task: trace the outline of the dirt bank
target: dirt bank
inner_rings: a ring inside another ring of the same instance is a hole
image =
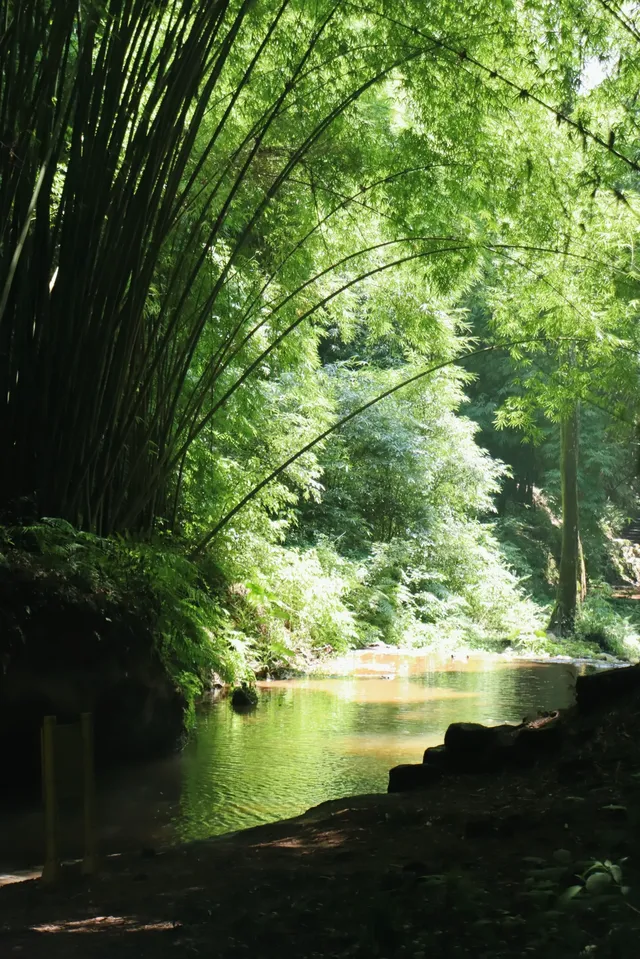
[[[426,792],[362,797],[324,804],[304,816],[220,839],[165,851],[146,850],[133,857],[115,857],[104,863],[101,875],[88,881],[70,867],[61,886],[48,888],[36,880],[0,888],[0,954],[57,957],[165,956],[276,957],[453,957],[588,956],[635,959],[640,928],[640,836],[637,829],[640,807],[640,694],[629,691],[611,706],[571,718],[571,735],[562,751],[529,771],[450,776]]]
[[[37,783],[40,771],[40,731],[43,715],[54,714],[62,721],[89,710],[94,716],[98,762],[138,758],[160,754],[175,748],[183,732],[185,700],[175,687],[159,657],[149,619],[148,611],[109,595],[105,589],[80,579],[75,583],[67,568],[57,569],[49,559],[20,550],[6,550],[0,557],[0,756],[0,791],[11,791],[18,780],[26,784]]]

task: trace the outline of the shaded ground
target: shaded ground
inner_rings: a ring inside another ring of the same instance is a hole
[[[604,714],[575,719],[561,755],[527,773],[455,777],[422,793],[359,797],[325,804],[303,817],[164,852],[109,859],[99,877],[86,881],[71,868],[60,886],[47,888],[36,880],[0,888],[0,955],[34,957],[148,957],[191,956],[248,957],[413,957],[566,957],[589,956],[625,959],[637,956],[640,931],[640,748],[640,695],[632,694]]]

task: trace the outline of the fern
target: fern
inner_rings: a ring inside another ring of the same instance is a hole
[[[96,600],[105,598],[142,618],[152,632],[156,651],[168,675],[187,700],[187,721],[193,720],[195,701],[213,671],[229,682],[247,673],[246,644],[231,636],[229,616],[204,579],[200,570],[175,549],[159,544],[142,543],[123,538],[104,538],[76,530],[64,520],[45,517],[41,522],[27,526],[0,529],[0,541],[7,554],[7,563],[26,562],[36,575],[46,573],[55,575],[65,587],[77,590],[79,595]]]

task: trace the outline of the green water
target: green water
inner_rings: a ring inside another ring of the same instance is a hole
[[[432,663],[421,657],[405,658],[387,654],[370,654],[368,662],[359,661],[359,674],[345,679],[311,679],[262,685],[258,710],[239,716],[225,701],[201,713],[195,736],[183,755],[183,788],[172,825],[180,839],[193,839],[295,815],[325,800],[352,794],[386,791],[389,767],[402,762],[420,762],[425,747],[441,743],[448,723],[462,719],[490,724],[520,721],[526,713],[567,706],[572,700],[573,671],[562,665],[519,664],[488,660],[466,663]],[[391,678],[377,678],[371,660]]]
[[[562,708],[572,702],[575,671],[570,665],[521,663],[495,659],[433,661],[424,657],[373,651],[353,655],[342,667],[350,671],[348,678],[308,679],[261,684],[258,709],[248,714],[236,714],[227,699],[201,709],[191,740],[181,754],[162,761],[109,773],[99,782],[99,830],[103,852],[203,838],[298,814],[326,800],[359,793],[386,792],[389,767],[402,762],[420,762],[425,747],[440,743],[449,723],[460,720],[488,723],[517,722],[540,709]],[[0,821],[0,868],[41,862],[40,816],[36,809]],[[68,856],[79,853],[74,819],[70,816],[64,823],[63,838]]]

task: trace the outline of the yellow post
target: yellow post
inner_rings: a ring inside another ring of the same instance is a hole
[[[45,825],[45,860],[42,875],[43,882],[51,882],[57,878],[59,867],[57,844],[57,806],[55,776],[54,741],[56,722],[56,716],[45,716],[41,733],[42,767],[42,779]]]
[[[84,850],[83,873],[95,873],[97,863],[95,824],[95,785],[94,762],[93,727],[91,713],[81,713],[81,726],[83,753],[83,770],[84,786],[83,790],[84,806]]]

